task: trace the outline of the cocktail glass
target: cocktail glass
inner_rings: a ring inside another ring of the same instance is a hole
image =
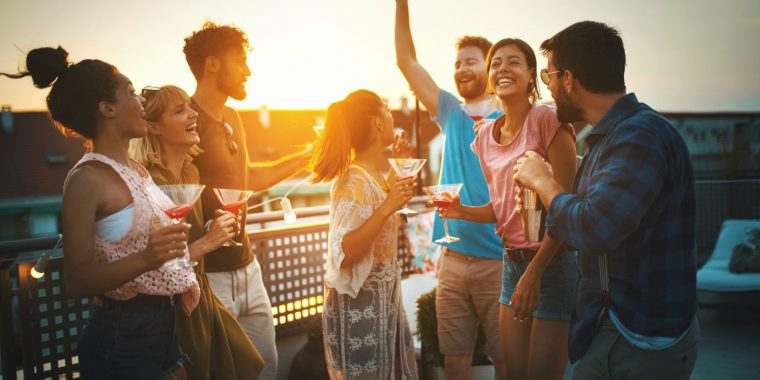
[[[244,190],[230,189],[214,188],[213,190],[222,205],[224,210],[237,215],[242,207],[247,205],[248,199],[253,195],[254,191]],[[235,242],[234,237],[224,243],[223,246],[242,246],[243,244],[236,241]]]
[[[402,180],[415,177],[426,161],[426,159],[402,158],[390,158],[389,162],[397,176]],[[404,206],[405,207],[400,210],[396,213],[407,214],[416,214],[417,212]]]
[[[423,187],[423,191],[432,197],[432,201],[435,206],[439,208],[447,208],[452,205],[454,196],[457,196],[463,185],[461,182],[456,184],[447,184]],[[448,224],[448,218],[444,218],[444,227],[445,235],[441,238],[434,241],[437,243],[452,243],[460,240],[460,238],[449,235]]]
[[[183,221],[187,215],[191,212],[193,204],[198,200],[205,186],[196,184],[178,184],[172,185],[153,186],[148,188],[148,192],[153,198],[161,209],[171,220],[171,224],[177,224]],[[198,264],[194,261],[191,261],[186,257],[168,260],[163,266],[172,269],[179,269],[192,267]]]

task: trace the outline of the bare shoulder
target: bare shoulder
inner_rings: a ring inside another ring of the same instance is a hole
[[[78,166],[71,171],[64,185],[63,199],[64,205],[69,204],[88,204],[96,207],[106,203],[113,203],[112,207],[106,207],[106,212],[113,208],[117,210],[126,206],[131,202],[131,196],[128,188],[119,175],[109,165],[99,162],[94,161],[90,162],[86,162]]]
[[[93,192],[102,183],[104,174],[102,164],[94,162],[86,162],[72,169],[68,176],[64,185],[64,193],[76,190],[83,190],[88,189]]]
[[[62,203],[65,215],[67,210],[78,209],[94,209],[100,200],[102,192],[102,176],[99,169],[93,165],[86,163],[75,168],[71,171],[64,184]]]

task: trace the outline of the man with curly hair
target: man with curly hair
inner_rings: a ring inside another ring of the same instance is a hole
[[[248,38],[241,29],[228,25],[218,25],[209,22],[185,39],[184,54],[197,83],[196,89],[192,96],[191,107],[198,112],[198,130],[202,152],[193,160],[200,173],[201,183],[207,186],[203,201],[204,220],[213,219],[215,210],[220,208],[219,202],[213,194],[212,188],[220,188],[262,191],[288,178],[307,166],[310,154],[303,152],[284,157],[274,163],[250,163],[246,142],[245,130],[239,115],[234,109],[225,105],[229,97],[240,101],[246,97],[245,83],[251,72],[247,62],[247,54],[250,49]],[[244,228],[238,239],[243,245],[223,247],[205,256],[205,270],[214,293],[237,318],[266,362],[259,379],[274,379],[277,371],[277,354],[270,300],[262,280],[261,268],[252,250]]]

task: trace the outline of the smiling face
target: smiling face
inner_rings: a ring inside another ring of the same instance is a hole
[[[166,102],[163,105],[163,110],[157,120],[150,123],[150,133],[156,136],[163,147],[171,146],[174,147],[181,147],[187,149],[199,143],[200,139],[197,130],[197,112],[192,109],[189,103],[190,99],[184,94],[179,94],[171,93],[164,96],[160,101]]]
[[[534,68],[530,68],[527,62],[525,55],[517,46],[510,44],[501,47],[494,51],[489,63],[488,74],[488,79],[490,87],[499,98],[503,100],[513,97],[529,97],[531,91],[534,86]]]
[[[484,65],[485,60],[482,52],[477,46],[465,46],[458,50],[455,63],[455,71],[454,78],[458,93],[465,99],[475,99],[483,95],[486,89],[486,75]]]
[[[136,92],[130,80],[124,75],[119,73],[117,76],[117,85],[115,91],[115,101],[109,104],[113,110],[114,119],[119,129],[132,138],[145,136],[147,129],[147,124],[142,104],[143,99]]]

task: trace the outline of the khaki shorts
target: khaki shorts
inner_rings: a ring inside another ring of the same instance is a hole
[[[499,319],[502,267],[501,260],[471,256],[448,250],[442,255],[438,265],[438,279],[439,283],[436,294],[436,308],[439,344],[439,348],[442,354],[448,356],[469,356],[473,354],[477,336],[477,327],[479,323],[483,326],[486,337],[486,352],[493,362],[504,362],[499,342]]]

